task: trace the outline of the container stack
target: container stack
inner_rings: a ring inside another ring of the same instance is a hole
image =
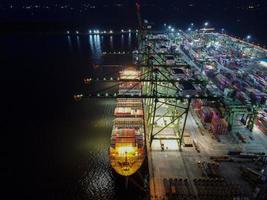
[[[114,121],[114,127],[117,128],[142,128],[143,124],[144,126],[143,118],[137,117],[139,118],[134,118],[122,116],[121,117],[117,117]]]
[[[128,139],[132,140],[129,142],[135,145],[133,140],[135,136],[135,129],[116,129],[118,128],[114,129],[113,130],[111,138],[111,147],[115,148],[115,145],[121,143],[128,143],[127,139]],[[122,141],[119,141],[120,140]]]
[[[140,108],[124,107],[116,107],[115,112],[114,110],[114,115],[117,117],[124,117],[122,116],[129,117],[143,117],[143,110]]]
[[[201,109],[200,116],[200,120],[201,118],[202,123],[209,123],[211,122],[213,117],[218,116],[219,116],[219,113],[217,109],[206,106],[203,106]]]
[[[144,122],[143,118],[144,112],[143,110],[142,99],[132,98],[118,98],[116,101],[116,107],[114,111],[115,120],[114,120],[112,133],[111,138],[111,144],[109,152],[110,157],[111,165],[115,171],[119,174],[123,176],[129,176],[135,173],[141,166],[143,162],[144,158],[144,149],[145,145],[144,130]],[[136,81],[140,78],[140,72],[136,70],[132,69],[127,69],[120,72],[119,80],[128,80],[119,84],[119,95],[128,95],[132,96],[141,95],[142,86],[140,82]]]
[[[267,135],[267,110],[265,111],[263,111],[259,113],[256,120],[256,124],[261,131],[266,135]]]
[[[261,93],[258,89],[252,88],[247,88],[247,91],[249,94],[252,102],[260,103],[261,104],[265,104],[266,102],[266,94],[262,92]]]
[[[201,109],[202,105],[202,100],[198,99],[194,99],[196,100],[193,100],[192,105],[195,110],[198,111]]]
[[[125,107],[138,108],[142,108],[142,101],[139,100],[141,99],[127,98],[118,98],[116,99],[117,101],[116,106],[119,107]]]
[[[216,77],[217,85],[222,91],[225,87],[227,87],[231,86],[231,83],[229,79],[228,79],[224,76],[220,74],[219,73]]]
[[[212,118],[211,125],[210,127],[213,134],[222,135],[228,134],[227,133],[228,125],[225,119],[224,118],[220,118],[219,116],[214,115]]]
[[[236,98],[242,102],[243,103],[245,103],[249,102],[249,98],[244,92],[240,91],[239,90],[236,94]]]

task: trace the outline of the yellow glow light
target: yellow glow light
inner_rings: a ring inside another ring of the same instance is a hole
[[[130,154],[135,153],[135,148],[131,146],[121,146],[123,147],[118,147],[117,150],[120,155],[124,155],[125,153]]]
[[[137,71],[133,69],[127,69],[122,71],[121,70],[120,77],[122,79],[135,79],[139,77],[139,71]]]

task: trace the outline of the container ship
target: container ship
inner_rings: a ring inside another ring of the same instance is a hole
[[[259,112],[259,113],[256,119],[256,124],[263,134],[264,133],[266,136],[267,134],[267,109],[264,110]]]
[[[110,160],[112,168],[119,174],[123,176],[129,176],[134,174],[141,167],[145,157],[144,119],[144,112],[143,108],[142,99],[132,98],[116,98],[116,107],[114,112],[115,120],[114,118],[113,128],[111,136],[111,143],[109,151]],[[127,82],[129,81],[120,83],[118,93],[121,95],[141,95],[142,85],[140,82]],[[140,71],[133,69],[129,68],[120,72],[119,77],[120,80],[132,80],[140,78]]]

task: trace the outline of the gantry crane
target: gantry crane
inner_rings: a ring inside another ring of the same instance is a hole
[[[220,97],[215,95],[209,94],[205,90],[207,83],[203,80],[193,76],[189,78],[176,78],[173,72],[173,69],[190,69],[191,67],[181,58],[179,53],[167,53],[157,52],[155,45],[156,44],[151,38],[151,34],[147,32],[145,39],[140,42],[138,52],[134,54],[139,58],[137,63],[133,65],[141,71],[141,76],[137,79],[120,79],[117,77],[111,77],[97,78],[91,77],[85,79],[85,83],[90,84],[94,82],[113,82],[113,85],[98,91],[82,96],[84,98],[139,98],[143,99],[146,119],[146,133],[150,146],[154,140],[177,140],[180,150],[183,143],[183,136],[190,107],[191,101],[194,99],[207,99],[212,101],[216,101],[220,99]],[[142,95],[128,95],[111,92],[124,82],[132,82],[137,84],[142,83]],[[192,94],[184,94],[182,86],[186,84],[193,84],[202,86],[203,90],[198,93]],[[166,55],[176,56],[178,63],[171,65],[166,65]],[[171,126],[175,129],[175,134],[170,137],[162,132]],[[163,106],[167,106],[168,108],[164,114],[160,112]],[[164,125],[158,126],[159,120],[164,121]]]

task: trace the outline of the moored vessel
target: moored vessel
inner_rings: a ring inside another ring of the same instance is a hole
[[[113,128],[111,136],[111,143],[109,151],[110,160],[112,168],[119,174],[123,176],[129,176],[134,174],[141,167],[145,157],[144,153],[145,151],[144,124],[143,116],[144,114],[142,102],[142,99],[138,98],[116,98],[117,103],[114,112],[115,120],[114,118]],[[119,79],[123,81],[124,79],[129,81],[122,82],[119,86],[119,94],[124,95],[140,95],[142,88],[142,84],[136,80],[139,78],[140,74],[139,70],[131,69],[126,69],[122,71],[121,70]]]

